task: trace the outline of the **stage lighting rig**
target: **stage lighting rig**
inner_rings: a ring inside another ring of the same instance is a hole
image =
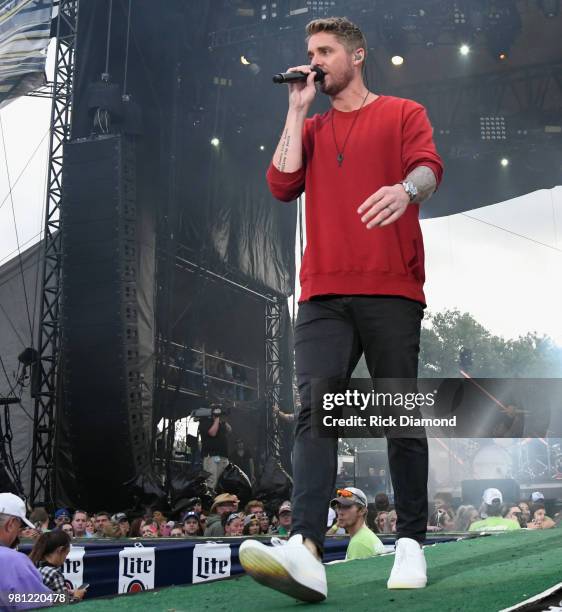
[[[504,116],[494,116],[488,115],[480,117],[480,138],[484,141],[493,141],[506,140],[507,136],[506,121]]]

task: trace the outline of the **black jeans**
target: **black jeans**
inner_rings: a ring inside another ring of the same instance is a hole
[[[320,437],[312,432],[312,411],[321,410],[321,406],[311,404],[311,379],[339,379],[347,384],[363,351],[371,377],[384,378],[417,378],[421,321],[423,317],[423,305],[416,301],[396,296],[363,295],[341,296],[326,295],[316,297],[299,305],[295,330],[296,375],[301,403],[295,430],[293,466],[294,485],[292,534],[299,534],[312,539],[322,552],[330,499],[334,496],[337,467],[337,438]],[[390,472],[393,485],[397,518],[397,538],[409,537],[422,543],[425,539],[428,509],[427,491],[428,469],[428,452],[427,439],[423,430],[420,438],[386,437]]]

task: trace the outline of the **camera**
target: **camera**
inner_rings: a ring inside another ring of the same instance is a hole
[[[226,407],[221,404],[213,404],[209,407],[201,407],[196,409],[192,411],[191,416],[196,419],[205,418],[210,418],[226,416],[230,415],[230,408]]]

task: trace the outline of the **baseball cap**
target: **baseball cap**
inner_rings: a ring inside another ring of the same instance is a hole
[[[531,500],[536,503],[537,501],[546,499],[545,498],[544,495],[540,492],[538,491],[536,491],[531,494]]]
[[[197,520],[199,520],[199,515],[197,512],[193,511],[188,511],[183,517],[183,519],[184,523],[187,519],[191,518],[195,518]]]
[[[17,496],[11,493],[0,493],[0,514],[5,514],[19,518],[28,526],[32,528],[36,528],[26,517],[26,509],[25,502]]]
[[[354,487],[348,487],[336,490],[337,497],[331,500],[330,504],[337,503],[346,506],[350,506],[354,504],[358,504],[364,507],[368,506],[367,497],[363,491]]]
[[[59,508],[61,509],[57,509],[54,515],[54,518],[57,519],[62,517],[63,516],[68,516],[66,517],[70,518],[70,512],[68,509],[64,508]]]
[[[292,506],[290,502],[288,501],[284,501],[279,508],[278,514],[281,514],[285,512],[292,512]]]
[[[482,498],[483,502],[488,505],[492,505],[495,499],[499,499],[499,503],[503,503],[503,497],[501,491],[496,488],[489,488],[484,491]]]
[[[128,516],[124,513],[115,513],[111,518],[112,522],[118,523],[128,521]]]

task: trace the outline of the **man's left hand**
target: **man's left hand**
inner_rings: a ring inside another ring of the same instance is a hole
[[[382,227],[394,222],[402,216],[411,200],[401,183],[393,186],[385,186],[381,188],[363,202],[357,211],[361,216],[361,221],[367,224],[367,230],[377,226]]]

